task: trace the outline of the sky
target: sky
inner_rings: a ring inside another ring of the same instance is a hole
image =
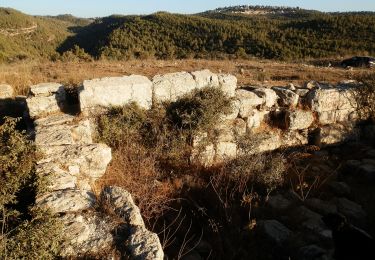
[[[256,5],[289,6],[324,11],[375,11],[375,0],[281,0],[243,1],[229,0],[225,1],[221,0],[171,0],[0,0],[0,7],[10,7],[21,11],[28,14],[37,15],[47,15],[70,14],[80,17],[96,17],[107,16],[113,14],[149,14],[158,11],[166,11],[176,13],[183,13],[187,14],[196,13],[221,7],[236,5],[245,5],[243,4]]]

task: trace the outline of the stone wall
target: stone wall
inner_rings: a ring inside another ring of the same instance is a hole
[[[156,76],[151,80],[145,77],[136,75],[88,80],[84,81],[79,91],[80,114],[76,117],[63,112],[67,102],[67,95],[63,86],[55,83],[41,84],[31,87],[29,96],[26,100],[30,117],[34,120],[35,142],[45,156],[38,162],[37,172],[50,179],[49,191],[38,196],[37,203],[58,213],[63,213],[64,231],[72,240],[65,245],[63,255],[68,256],[95,253],[114,245],[116,239],[112,235],[119,226],[108,218],[98,215],[92,208],[95,204],[98,196],[93,193],[93,183],[104,174],[111,159],[111,149],[105,145],[93,142],[90,117],[112,106],[124,105],[133,102],[146,109],[150,109],[155,102],[174,101],[193,90],[205,87],[219,88],[229,97],[233,99],[232,112],[222,116],[215,129],[219,134],[213,142],[209,143],[203,141],[209,133],[201,133],[194,138],[192,158],[206,165],[239,156],[243,151],[238,139],[249,139],[252,146],[251,152],[258,153],[284,148],[310,144],[322,146],[336,144],[358,137],[359,130],[357,124],[360,118],[356,100],[356,90],[359,86],[354,83],[344,83],[334,86],[309,81],[304,87],[287,86],[279,87],[237,86],[237,80],[234,76],[225,74],[215,74],[207,70],[191,72],[182,72]],[[141,259],[163,259],[163,252],[158,237],[146,229],[138,209],[127,192],[117,187],[109,187],[99,197],[106,199],[129,227],[128,248],[132,255]]]
[[[79,96],[82,110],[85,114],[114,105],[122,105],[132,102],[136,102],[142,107],[148,109],[156,102],[170,101],[172,102],[195,89],[206,87],[220,88],[227,96],[233,98],[233,109],[231,114],[223,115],[215,130],[220,133],[215,142],[207,144],[202,150],[202,146],[208,133],[201,133],[195,139],[194,144],[196,148],[191,156],[207,165],[224,159],[233,158],[241,154],[238,142],[240,136],[252,135],[257,138],[253,140],[254,146],[254,153],[265,152],[278,149],[309,144],[321,146],[336,144],[352,139],[358,138],[359,130],[357,126],[358,121],[356,89],[360,86],[354,82],[344,82],[336,86],[311,81],[306,83],[304,87],[297,87],[290,84],[284,87],[237,86],[237,80],[234,76],[225,74],[215,74],[207,70],[192,72],[181,72],[155,76],[152,80],[139,76],[130,76],[89,80],[84,82]]]

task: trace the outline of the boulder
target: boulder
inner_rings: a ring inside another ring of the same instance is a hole
[[[310,90],[305,88],[299,88],[294,91],[294,92],[301,97],[304,97],[308,95],[306,94],[308,94]]]
[[[259,233],[260,231],[262,236],[264,236],[275,245],[280,246],[289,238],[292,233],[288,228],[278,221],[276,220],[263,220],[258,222],[257,226],[257,230]]]
[[[356,111],[357,107],[356,93],[355,88],[349,87],[338,87],[334,88],[321,88],[312,90],[308,95],[306,101],[312,111],[320,113],[326,111],[347,110]]]
[[[104,200],[109,204],[116,214],[124,219],[129,225],[134,226],[145,226],[144,222],[141,215],[139,208],[136,206],[130,193],[121,187],[112,186],[110,187],[105,187],[101,195]]]
[[[261,118],[261,113],[257,110],[255,109],[251,111],[251,112],[248,116],[246,121],[246,125],[248,129],[258,128],[261,124],[263,118]]]
[[[84,81],[81,91],[79,93],[80,106],[82,111],[87,111],[94,110],[97,108],[108,108],[114,106],[122,106],[133,102],[137,104],[142,108],[147,109],[151,108],[152,102],[152,82],[147,77],[136,75],[130,75],[132,76],[114,77],[109,77]]]
[[[288,110],[285,114],[285,125],[286,129],[293,130],[299,130],[306,129],[310,127],[314,121],[314,117],[311,111],[299,110],[293,110],[295,111]]]
[[[47,182],[47,187],[49,191],[55,191],[69,189],[74,189],[78,188],[77,183],[78,183],[78,179],[73,169],[73,172],[68,169],[62,169],[59,165],[49,162],[51,163],[46,163],[39,165],[36,170],[37,175],[46,178]]]
[[[30,87],[30,93],[26,101],[29,112],[30,118],[39,118],[48,114],[57,112],[62,111],[66,97],[66,93],[64,88],[61,84],[55,83],[43,83]]]
[[[127,246],[130,252],[132,257],[131,259],[148,260],[164,260],[164,253],[158,236],[145,228],[137,226],[132,228],[131,233],[127,241]]]
[[[355,120],[358,117],[356,112],[351,109],[344,109],[340,110],[326,111],[318,112],[317,114],[317,118],[320,124],[323,125],[333,124],[335,123],[351,121]]]
[[[291,90],[279,87],[273,87],[272,89],[275,91],[279,98],[279,104],[284,107],[292,108],[297,106],[299,101],[299,97],[296,93]]]
[[[310,198],[305,201],[305,204],[311,209],[323,215],[331,213],[337,213],[337,206],[334,204],[329,202],[323,201],[317,198]]]
[[[237,90],[236,91],[236,97],[239,101],[240,102],[239,115],[241,118],[247,118],[252,112],[252,110],[263,104],[264,100],[258,96],[258,95],[253,92],[247,90],[241,89]]]
[[[278,97],[275,91],[271,89],[265,88],[257,88],[252,91],[260,97],[263,98],[263,102],[265,107],[270,108],[276,105],[277,103]]]
[[[333,125],[329,125],[323,126],[318,129],[316,141],[316,145],[322,146],[342,143],[351,140],[358,140],[359,136],[359,129],[354,126],[356,125],[350,124],[331,124]]]
[[[228,74],[220,74],[218,75],[219,83],[219,87],[227,96],[228,97],[235,97],[236,93],[237,85],[237,79],[235,76]]]
[[[3,99],[12,98],[14,94],[14,90],[13,90],[12,86],[4,84],[0,84],[0,99]]]
[[[234,159],[237,155],[237,144],[233,142],[220,142],[216,144],[215,162],[219,162],[231,159]]]
[[[280,194],[276,194],[278,195],[270,196],[268,201],[267,204],[271,209],[278,211],[283,211],[288,209],[292,204],[293,203],[282,195]]]
[[[38,126],[35,129],[36,134],[35,141],[36,145],[51,145],[49,146],[80,144],[91,144],[92,142],[91,129],[89,120],[84,120],[76,124],[57,124],[45,126],[36,125]]]
[[[61,246],[61,256],[65,258],[76,258],[77,256],[88,255],[99,255],[107,251],[112,251],[115,240],[112,234],[115,228],[115,224],[111,221],[110,217],[100,217],[93,212],[86,212],[88,213],[72,214],[67,214],[61,218],[63,225],[63,234],[70,239],[65,240]]]
[[[286,132],[282,132],[281,137],[281,146],[286,147],[293,147],[298,146],[307,145],[309,141],[308,138],[308,131],[288,131]]]
[[[240,101],[238,100],[232,100],[232,104],[230,112],[227,114],[222,114],[220,117],[220,119],[224,121],[225,120],[232,120],[237,118],[239,114],[240,106]]]
[[[330,260],[331,258],[328,252],[320,247],[316,245],[308,245],[303,247],[298,250],[298,258],[296,259],[303,260]]]
[[[95,197],[93,193],[87,191],[83,191],[75,189],[66,189],[64,190],[59,190],[46,193],[37,197],[36,202],[40,207],[46,208],[50,210],[54,213],[63,213],[77,211],[85,210],[93,206],[95,201]]]
[[[199,88],[210,87],[219,87],[219,79],[218,75],[215,74],[210,71],[211,70],[205,69],[207,70],[196,71],[191,73],[192,76],[196,83],[196,88],[201,89]]]
[[[90,177],[91,179],[95,179],[99,178],[104,175],[107,167],[112,158],[111,155],[111,149],[107,145],[103,144],[86,144],[82,145],[53,146],[41,146],[40,149],[44,154],[44,159],[39,160],[38,164],[49,162],[53,162],[55,163],[64,169],[74,168],[79,169],[77,175]]]
[[[354,221],[354,223],[361,226],[365,222],[367,214],[366,213],[363,209],[362,206],[356,203],[345,198],[339,198],[333,200],[333,203],[336,203],[337,205],[338,212],[349,218],[350,220]]]
[[[153,99],[158,102],[169,101],[176,101],[180,97],[192,91],[198,87],[197,83],[198,84],[204,84],[204,81],[209,81],[201,78],[197,81],[193,78],[192,74],[185,72],[179,72],[175,73],[171,73],[163,75],[157,75],[153,78],[152,82],[153,94]],[[198,74],[203,74],[202,72]]]
[[[164,254],[159,238],[156,234],[150,231],[146,228],[139,209],[135,204],[129,192],[119,187],[106,187],[101,196],[109,203],[114,210],[116,214],[123,218],[130,227],[129,233],[130,231],[129,237],[126,242],[133,259],[158,260],[163,260]]]

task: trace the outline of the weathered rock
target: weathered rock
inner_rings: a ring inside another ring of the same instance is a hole
[[[36,132],[35,143],[38,145],[48,145],[52,146],[57,145],[87,144],[91,144],[92,140],[90,124],[89,120],[84,120],[77,123],[79,124],[73,125],[64,124],[60,125],[58,124],[41,127],[42,126],[37,126],[35,130]]]
[[[107,201],[111,206],[115,213],[126,220],[126,222],[133,226],[145,226],[144,222],[141,215],[139,208],[136,206],[130,193],[124,189],[116,186],[112,186],[110,187],[106,187],[103,191],[101,195],[103,199]]]
[[[301,226],[306,229],[314,232],[318,234],[322,234],[326,229],[324,222],[322,220],[322,216],[319,214],[310,210],[304,206],[299,206],[301,207],[297,208],[294,214],[299,222],[301,222]]]
[[[278,97],[275,91],[271,89],[263,88],[258,88],[253,90],[253,92],[257,94],[259,97],[263,98],[263,102],[265,107],[270,108],[276,105],[277,103]]]
[[[357,224],[363,224],[365,221],[366,217],[366,213],[360,205],[356,203],[345,198],[339,198],[334,200],[334,201],[337,205],[338,212],[339,212],[355,222]]]
[[[309,92],[311,90],[304,88],[299,88],[295,90],[295,93],[301,97],[305,97]]]
[[[316,245],[310,245],[302,247],[298,251],[298,258],[296,259],[303,260],[330,260],[331,258],[328,253],[327,251]]]
[[[222,114],[220,117],[220,119],[224,121],[225,120],[232,120],[237,118],[239,114],[240,106],[240,101],[238,100],[233,100],[231,104],[232,104],[231,109],[231,111],[227,114]]]
[[[75,117],[71,115],[59,113],[60,114],[51,115],[47,117],[41,118],[33,121],[36,128],[41,127],[47,127],[57,125],[67,124],[71,123],[74,119]]]
[[[329,125],[323,126],[319,129],[316,141],[316,144],[324,146],[325,145],[337,144],[345,142],[351,140],[358,140],[359,138],[359,131],[354,125],[350,124],[332,124],[334,125]]]
[[[64,189],[66,190],[61,190],[50,192],[46,194],[37,197],[36,203],[40,206],[50,209],[53,213],[68,212],[78,211],[87,209],[93,206],[95,200],[95,196],[91,192],[78,190],[74,189]]]
[[[176,101],[180,97],[192,91],[197,88],[197,83],[194,79],[192,75],[186,72],[179,72],[177,73],[171,73],[163,75],[158,75],[154,77],[152,81],[153,87],[153,96],[154,100],[159,102],[166,101]],[[201,80],[199,83],[202,84]]]
[[[4,84],[0,84],[0,99],[12,98],[14,94],[14,90],[13,90],[12,86]]]
[[[315,88],[319,88],[320,86],[318,82],[314,81],[310,81],[305,83],[305,88],[310,90]]]
[[[108,216],[104,218],[98,216],[93,212],[87,212],[89,213],[71,214],[66,214],[61,220],[64,225],[62,231],[68,239],[61,246],[62,249],[61,256],[69,258],[85,255],[97,255],[107,251],[112,251],[115,242],[112,234],[115,228],[115,225]]]
[[[314,120],[314,116],[313,115],[310,111],[299,110],[296,110],[292,111],[287,111],[285,115],[285,125],[287,129],[292,130],[300,130],[309,128],[312,124]]]
[[[272,209],[278,211],[283,211],[288,209],[292,204],[292,202],[280,194],[278,194],[274,196],[270,196],[270,197],[267,204]]]
[[[330,182],[328,185],[333,192],[338,196],[346,196],[350,195],[351,192],[351,188],[345,182],[341,182],[333,181],[334,182]]]
[[[345,109],[341,110],[337,110],[329,111],[318,112],[317,114],[317,118],[320,124],[324,125],[337,123],[338,122],[342,122],[353,121],[357,119],[358,117],[356,112],[351,109]]]
[[[257,226],[257,230],[261,232],[262,236],[263,235],[273,243],[276,245],[281,246],[289,237],[292,233],[289,229],[278,221],[276,220],[266,220],[262,221],[259,221],[259,222]]]
[[[288,83],[286,87],[284,88],[294,91],[296,90],[296,88],[293,83]]]
[[[258,106],[262,105],[264,101],[263,102],[263,98],[261,98],[256,94],[253,92],[247,90],[241,89],[236,91],[236,97],[239,101],[240,103],[239,116],[242,118],[246,118],[250,115],[251,115],[253,109],[254,109]]]
[[[232,159],[236,157],[237,153],[237,147],[236,143],[230,142],[220,142],[216,144],[216,148],[215,161],[222,161]]]
[[[337,213],[337,206],[334,204],[329,202],[323,201],[319,199],[315,198],[310,198],[305,201],[305,204],[311,209],[323,215],[331,213]]]
[[[100,178],[105,172],[106,168],[108,164],[112,159],[111,154],[111,149],[107,145],[103,144],[90,144],[86,145],[79,145],[57,146],[44,146],[40,147],[42,152],[44,153],[45,158],[39,161],[38,164],[49,162],[53,162],[59,165],[64,168],[69,169],[69,167],[76,167],[79,171],[79,175],[88,176],[93,179]]]
[[[74,172],[70,172],[69,169],[63,169],[58,165],[54,163],[45,163],[37,166],[36,172],[39,176],[44,177],[46,178],[48,183],[47,186],[49,190],[53,191],[69,189],[75,189],[79,187],[77,187],[78,179]]]
[[[289,147],[300,146],[308,144],[308,131],[289,131],[287,132],[283,132],[281,138],[281,146],[285,147]]]
[[[258,140],[253,140],[257,143],[254,144],[254,149],[253,153],[261,153],[275,150],[281,147],[282,143],[279,133],[275,132],[270,132],[263,135],[259,136]]]
[[[30,87],[30,93],[27,99],[26,98],[27,105],[29,112],[30,117],[33,118],[41,117],[50,113],[58,112],[62,110],[63,108],[66,97],[66,93],[64,88],[61,84],[55,83],[43,83]]]
[[[220,74],[218,75],[219,83],[219,88],[229,97],[233,97],[236,95],[237,83],[237,79],[235,76],[228,74]]]
[[[136,75],[130,75],[132,76],[115,77],[111,77],[89,80],[84,80],[82,89],[79,94],[80,105],[82,111],[88,111],[93,110],[99,107],[104,108],[108,108],[114,106],[122,106],[134,102],[142,108],[148,109],[151,108],[152,102],[152,82],[147,77]]]
[[[205,69],[207,70],[196,71],[191,73],[196,83],[196,88],[201,89],[199,88],[210,87],[219,87],[219,77],[215,74],[210,71],[211,70]]]
[[[279,102],[281,106],[286,107],[292,108],[297,106],[299,101],[299,97],[296,93],[291,90],[279,87],[273,87],[272,89],[274,90],[279,97]]]
[[[357,104],[355,88],[343,87],[339,87],[337,88],[325,88],[315,89],[311,91],[307,97],[307,102],[310,107],[313,111],[321,113],[327,111],[346,110],[350,110],[354,111],[357,107]]]
[[[246,121],[246,125],[248,129],[257,128],[261,125],[262,120],[261,118],[261,114],[258,110],[254,109],[248,116],[248,117]]]
[[[164,253],[157,234],[153,233],[149,231],[143,227],[138,226],[134,226],[131,231],[131,233],[127,241],[127,244],[132,256],[132,259],[139,260],[164,260]]]

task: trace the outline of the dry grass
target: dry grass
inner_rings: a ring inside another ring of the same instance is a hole
[[[167,208],[173,196],[173,188],[171,183],[167,181],[157,181],[161,178],[161,174],[157,167],[156,158],[143,147],[130,141],[125,143],[114,152],[112,162],[108,168],[106,173],[100,180],[98,184],[100,191],[103,187],[112,185],[121,186],[131,193],[142,213],[142,215],[147,221],[162,214]]]
[[[268,86],[285,85],[288,83],[299,84],[309,80],[325,81],[333,83],[346,79],[350,79],[354,78],[367,69],[355,69],[351,71],[340,68],[324,67],[319,67],[298,63],[288,63],[266,60],[195,60],[135,60],[119,62],[115,61],[71,62],[62,62],[40,61],[22,62],[10,64],[0,64],[0,83],[6,83],[15,87],[17,94],[26,94],[29,86],[35,84],[43,82],[58,82],[70,85],[79,85],[83,80],[100,77],[139,74],[144,75],[150,78],[157,74],[161,74],[180,71],[193,71],[203,69],[209,69],[216,72],[230,73],[236,75],[239,81],[239,85],[248,85],[259,84]]]

